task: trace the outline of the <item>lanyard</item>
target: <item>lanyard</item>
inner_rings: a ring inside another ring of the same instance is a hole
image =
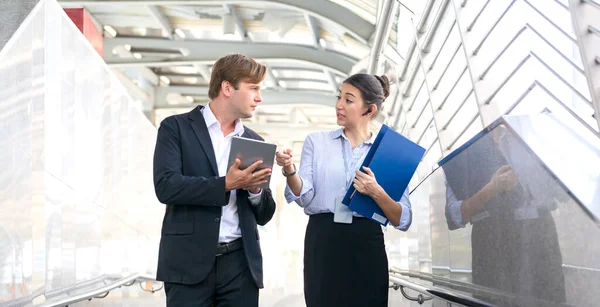
[[[348,189],[353,178],[354,178],[354,174],[349,172],[348,158],[347,157],[346,152],[346,148],[344,142],[344,137],[340,138],[343,155],[344,163],[345,174],[346,180],[346,184],[345,189]],[[365,150],[365,151],[359,160],[356,161],[356,165],[355,163],[350,169],[353,169],[355,172],[362,163],[368,152],[368,150]]]

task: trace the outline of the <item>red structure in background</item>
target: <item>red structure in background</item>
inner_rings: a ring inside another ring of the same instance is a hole
[[[92,45],[97,52],[103,57],[103,38],[102,33],[98,31],[88,13],[82,8],[74,8],[72,9],[64,9],[66,13],[83,34]]]

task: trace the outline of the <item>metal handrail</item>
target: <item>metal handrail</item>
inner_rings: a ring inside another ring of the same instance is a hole
[[[74,284],[67,288],[62,288],[57,290],[53,290],[47,291],[43,294],[47,299],[59,296],[66,293],[67,294],[70,292],[87,287],[96,283],[102,282],[104,283],[108,280],[117,280],[121,277],[117,275],[108,275],[104,274],[95,278],[84,281],[80,283]]]
[[[407,299],[412,301],[416,301],[420,304],[422,304],[426,301],[433,299],[429,294],[426,288],[410,281],[404,278],[398,277],[390,274],[389,279],[393,285],[389,287],[396,290],[400,290],[403,296]],[[416,297],[409,296],[405,291],[404,288],[408,288],[417,292],[419,292],[418,296]]]
[[[402,287],[406,287],[417,292],[424,294],[429,294],[428,289],[429,291],[429,288],[414,282],[404,277],[399,276],[394,273],[390,273],[389,280],[394,284],[396,284]]]
[[[44,294],[44,288],[40,288],[32,293],[32,294],[22,297],[6,302],[2,303],[2,307],[14,307],[25,306]]]
[[[467,306],[491,306],[490,303],[451,291],[434,286],[430,286],[417,283],[406,278],[407,277],[400,276],[392,270],[390,270],[389,280],[392,284],[390,288],[401,290],[404,297],[412,301],[416,301],[422,305],[425,301],[433,299],[434,297],[445,301],[449,303],[454,303]],[[406,294],[403,288],[407,288],[420,293],[417,297],[411,297]]]
[[[486,302],[479,298],[472,297],[471,295],[492,299],[493,297],[498,298],[508,306],[520,305],[527,306],[541,306],[548,305],[549,302],[538,298],[528,297],[523,296],[515,297],[514,293],[504,292],[497,289],[491,289],[480,285],[440,276],[434,276],[429,273],[415,272],[411,271],[401,270],[395,267],[391,267],[389,271],[390,273],[390,280],[393,284],[390,288],[398,289],[400,282],[397,287],[395,282],[397,278],[402,278],[401,282],[406,283],[406,287],[425,294],[439,298],[448,302],[466,306],[486,306],[497,303]],[[437,286],[433,286],[416,282],[408,278],[412,278],[429,283],[433,283]],[[424,290],[428,293],[424,293],[418,290]],[[393,282],[391,277],[395,277]]]
[[[399,269],[395,267],[390,268],[390,273],[396,274],[401,276],[405,278],[417,278],[417,279],[429,282],[434,282],[439,285],[446,286],[451,286],[455,289],[475,290],[478,292],[492,294],[499,294],[495,292],[490,292],[487,288],[470,283],[447,278],[438,276],[434,276],[430,274],[425,273],[408,271]]]
[[[117,280],[107,285],[76,295],[72,296],[59,300],[42,304],[41,307],[50,307],[67,306],[74,303],[87,300],[94,298],[103,298],[107,296],[109,292],[117,288],[124,286],[131,286],[137,282],[154,281],[155,279],[149,276],[138,273],[122,278]],[[63,292],[71,291],[74,288],[71,288]]]

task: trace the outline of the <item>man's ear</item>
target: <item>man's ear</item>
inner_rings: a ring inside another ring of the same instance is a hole
[[[221,84],[221,92],[225,95],[223,96],[227,97],[231,96],[231,93],[233,89],[232,84],[227,81],[223,80]]]

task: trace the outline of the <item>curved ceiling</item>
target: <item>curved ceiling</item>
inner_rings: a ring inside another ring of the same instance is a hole
[[[263,84],[263,102],[251,124],[275,128],[281,123],[281,114],[290,111],[287,120],[314,129],[336,128],[331,109],[335,102],[334,94],[342,81],[351,71],[358,61],[368,56],[374,38],[377,0],[353,0],[349,1],[329,0],[221,0],[58,0],[64,8],[84,7],[104,36],[104,59],[136,99],[140,100],[147,115],[156,124],[170,114],[183,112],[198,104],[205,104],[211,66],[220,57],[229,53],[241,53],[251,56],[269,67],[267,76]],[[311,106],[310,112],[301,112]]]

